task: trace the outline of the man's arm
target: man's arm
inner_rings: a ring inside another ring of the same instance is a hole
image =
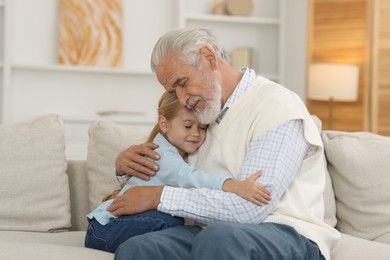
[[[112,206],[107,209],[116,215],[140,213],[136,210],[143,209],[148,210],[157,208],[161,211],[174,215],[181,216],[203,223],[211,223],[219,220],[226,221],[253,223],[261,223],[277,203],[293,179],[297,172],[309,146],[303,135],[303,129],[301,120],[295,120],[279,126],[258,137],[250,143],[241,172],[238,177],[244,179],[260,168],[264,171],[263,176],[257,181],[264,184],[270,191],[272,195],[272,201],[267,205],[260,207],[234,194],[208,189],[186,189],[171,187],[155,189],[157,187],[135,187],[128,190],[122,197],[115,200]],[[141,196],[137,195],[137,191],[144,194]],[[142,196],[148,196],[146,201]]]
[[[211,223],[219,220],[235,222],[256,223],[261,223],[278,203],[280,199],[296,175],[310,145],[307,142],[303,135],[303,126],[301,120],[294,120],[273,128],[257,138],[250,143],[247,151],[243,165],[239,174],[239,179],[244,179],[257,169],[263,169],[263,175],[257,181],[267,187],[272,195],[272,200],[268,205],[264,205],[260,207],[243,199],[235,194],[206,189],[183,189],[172,187],[165,187],[162,193],[158,210],[170,214],[185,217],[203,223]]]
[[[134,186],[129,189],[122,195],[117,196],[108,208],[106,209],[116,216],[125,215],[130,215],[139,213],[154,209],[157,209],[157,207],[160,202],[160,197],[164,186]]]

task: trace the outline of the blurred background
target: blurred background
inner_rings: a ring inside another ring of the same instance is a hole
[[[317,115],[323,123],[323,129],[351,131],[368,131],[390,136],[390,6],[390,1],[379,0],[160,0],[0,0],[0,123],[5,124],[27,120],[49,113],[59,114],[64,120],[66,128],[67,154],[69,159],[85,159],[88,126],[97,121],[108,120],[149,131],[155,122],[157,102],[163,90],[151,72],[149,64],[151,51],[159,36],[169,29],[179,27],[200,27],[212,30],[232,58],[232,64],[237,67],[250,66],[260,74],[283,85],[298,94],[307,105],[311,114]]]

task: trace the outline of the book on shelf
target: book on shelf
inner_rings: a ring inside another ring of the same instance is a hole
[[[247,67],[251,68],[252,66],[252,49],[250,48],[237,48],[231,51],[231,64],[234,68],[239,69],[244,68],[242,67]]]

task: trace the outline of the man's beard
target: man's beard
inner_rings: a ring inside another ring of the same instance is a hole
[[[221,108],[222,90],[221,84],[216,80],[212,80],[211,82],[212,92],[211,98],[207,99],[205,99],[199,96],[196,96],[190,99],[187,105],[187,107],[191,108],[194,112],[194,113],[198,120],[201,124],[209,124],[214,122],[218,116],[220,112]],[[193,107],[196,103],[196,102],[201,100],[204,101],[205,105],[204,109],[199,110]]]

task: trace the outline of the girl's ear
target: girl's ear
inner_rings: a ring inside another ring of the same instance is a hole
[[[168,131],[168,123],[167,119],[163,116],[159,115],[161,116],[158,116],[158,123],[161,130],[164,134]]]

